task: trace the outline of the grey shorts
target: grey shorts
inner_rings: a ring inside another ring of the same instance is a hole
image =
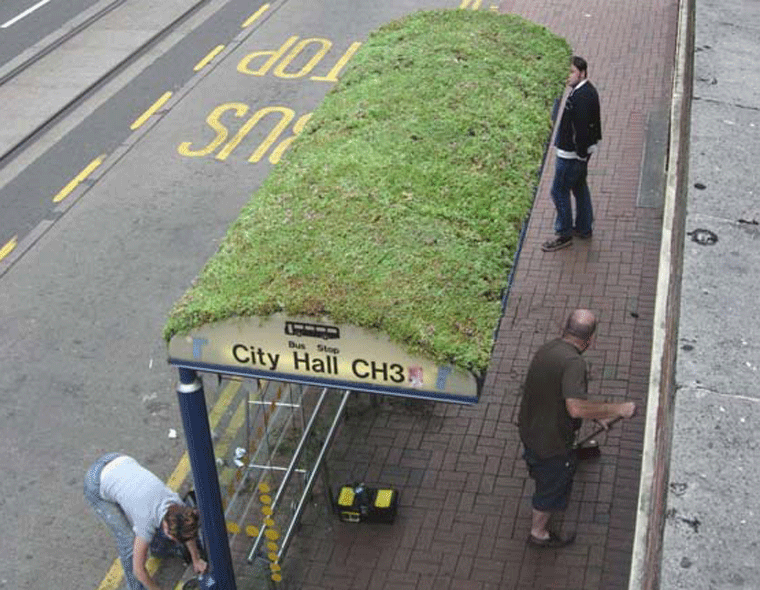
[[[544,512],[564,511],[567,507],[578,460],[575,451],[570,450],[566,454],[545,458],[540,457],[526,447],[523,457],[527,464],[530,476],[535,482],[535,492],[532,499],[532,504],[534,509]]]

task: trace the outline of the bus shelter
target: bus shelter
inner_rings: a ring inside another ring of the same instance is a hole
[[[509,279],[551,131],[551,112],[563,87],[571,47],[544,28],[511,15],[459,10],[419,12],[376,32],[355,55],[339,81],[289,147],[287,158],[273,170],[232,226],[216,252],[170,314],[165,330],[169,360],[179,371],[178,393],[211,569],[204,583],[210,588],[235,590],[225,510],[210,425],[200,373],[211,374],[246,391],[247,442],[235,449],[238,465],[231,496],[240,497],[246,486],[253,489],[262,515],[260,525],[250,525],[250,560],[264,547],[276,582],[281,562],[352,391],[468,405],[477,403],[503,311]],[[299,435],[286,453],[273,450],[286,438],[284,424],[299,424]],[[319,444],[308,443],[322,409],[328,410],[327,426]],[[301,481],[301,493],[286,502],[288,483]],[[278,509],[292,507],[287,519],[277,521]],[[439,43],[443,30],[449,41]]]
[[[326,318],[294,317],[276,314],[267,318],[235,318],[209,324],[183,334],[177,334],[169,341],[169,363],[179,368],[178,396],[211,571],[203,578],[206,588],[235,589],[230,538],[249,539],[248,560],[266,559],[274,583],[281,580],[282,563],[343,416],[350,396],[358,392],[471,405],[477,402],[482,381],[471,372],[412,355],[383,335],[349,325],[337,325]],[[224,476],[231,466],[220,457],[209,420],[202,374],[216,376],[216,383],[244,389],[243,436],[232,453],[228,441],[223,441],[222,452],[232,457],[232,474]],[[329,479],[325,476],[324,487],[328,491],[327,500],[331,504]]]

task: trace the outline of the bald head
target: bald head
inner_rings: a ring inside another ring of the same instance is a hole
[[[596,326],[596,319],[594,315],[591,311],[584,309],[577,309],[571,313],[567,320],[563,333],[563,337],[572,337],[587,343],[595,332]]]

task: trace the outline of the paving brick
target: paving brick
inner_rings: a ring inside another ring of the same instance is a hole
[[[415,545],[414,546],[416,550],[427,551],[429,548],[435,535],[435,529],[431,528],[422,528],[419,532],[415,541]]]
[[[360,568],[354,571],[354,576],[350,588],[352,590],[363,590],[369,588],[373,578],[374,570],[367,568]]]
[[[489,495],[489,496],[494,494],[494,485],[496,480],[495,476],[491,475],[484,474],[480,479],[480,485],[478,490],[477,490],[479,494],[484,495]]]
[[[415,573],[411,572],[388,571],[387,574],[387,582],[393,587],[394,584],[402,585],[403,584],[411,584],[416,585],[419,581],[420,575]]]
[[[457,460],[456,471],[469,473],[474,472],[479,474],[482,473],[486,460],[486,456],[480,456],[467,453],[462,453]]]
[[[475,501],[472,510],[476,513],[486,515],[500,515],[504,506],[504,499],[498,495],[493,493],[480,493],[475,496]]]
[[[552,0],[502,0],[499,11],[519,13],[566,37],[574,50],[589,59],[591,78],[600,90],[605,138],[588,171],[597,220],[594,238],[557,253],[544,254],[538,246],[551,234],[554,212],[549,195],[554,163],[550,153],[542,175],[479,405],[470,408],[444,404],[424,405],[386,402],[345,422],[329,462],[333,472],[368,481],[392,482],[400,488],[402,503],[397,523],[384,529],[361,525],[347,528],[315,519],[304,524],[291,549],[291,560],[302,550],[309,560],[301,570],[305,579],[294,587],[319,589],[342,588],[464,590],[516,589],[613,590],[626,588],[638,489],[643,420],[636,419],[612,430],[603,440],[603,454],[598,462],[581,467],[563,527],[578,527],[577,545],[562,551],[533,551],[524,543],[530,526],[530,497],[534,489],[525,469],[515,424],[521,384],[534,350],[560,331],[567,313],[577,306],[590,306],[600,317],[599,333],[587,356],[591,366],[590,395],[643,402],[647,391],[661,211],[637,207],[636,202],[648,113],[667,104],[675,35],[676,5],[672,0],[643,0],[633,3],[588,0],[579,11],[571,3]],[[630,94],[630,70],[638,72],[635,96]]]
[[[435,576],[422,576],[418,582],[416,590],[445,590],[454,589],[451,585],[451,577],[447,575],[437,575]]]
[[[414,555],[410,560],[407,571],[419,574],[423,577],[430,577],[438,575],[440,568],[439,564],[425,560],[415,559]]]
[[[461,473],[461,478],[451,476],[451,474],[457,472],[443,471],[439,471],[436,485],[439,490],[453,491],[460,491],[464,490],[466,479],[466,473]]]
[[[395,556],[397,550],[394,545],[390,544],[384,546],[377,560],[375,569],[385,571],[392,569]]]
[[[466,495],[470,496],[470,507],[473,504],[477,493],[481,486],[482,474],[479,470],[475,470],[477,471],[468,472],[468,476],[463,490]]]
[[[569,569],[567,577],[564,581],[566,585],[565,587],[569,589],[578,589],[583,587],[585,579],[585,567],[578,567]]]
[[[490,566],[495,566],[494,568],[488,567],[474,567],[470,578],[474,581],[482,582],[485,584],[490,584],[498,588],[502,581],[502,577],[503,564],[498,562],[494,563],[493,562],[488,565]]]
[[[328,575],[328,574],[323,575],[320,580],[320,586],[331,588],[350,588],[354,574],[347,573],[343,575],[333,574]]]
[[[565,567],[572,569],[578,569],[582,570],[586,567],[588,559],[587,556],[587,552],[572,554],[567,551],[558,552],[558,553],[554,562],[555,565]]]
[[[454,578],[465,579],[469,579],[473,566],[474,558],[470,555],[461,554],[458,558],[454,573]]]

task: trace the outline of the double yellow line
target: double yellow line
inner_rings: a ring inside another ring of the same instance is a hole
[[[209,415],[210,429],[215,429],[218,425],[221,418],[237,394],[241,386],[241,381],[230,381],[223,389]],[[166,483],[167,487],[176,492],[182,486],[190,472],[189,455],[185,452]],[[96,590],[116,590],[122,581],[123,571],[120,561],[116,558]],[[148,560],[147,569],[152,576],[160,563],[159,559],[152,557]],[[237,417],[229,427],[239,429],[244,422]],[[236,415],[241,412],[239,407]],[[241,404],[245,403],[244,399]]]

